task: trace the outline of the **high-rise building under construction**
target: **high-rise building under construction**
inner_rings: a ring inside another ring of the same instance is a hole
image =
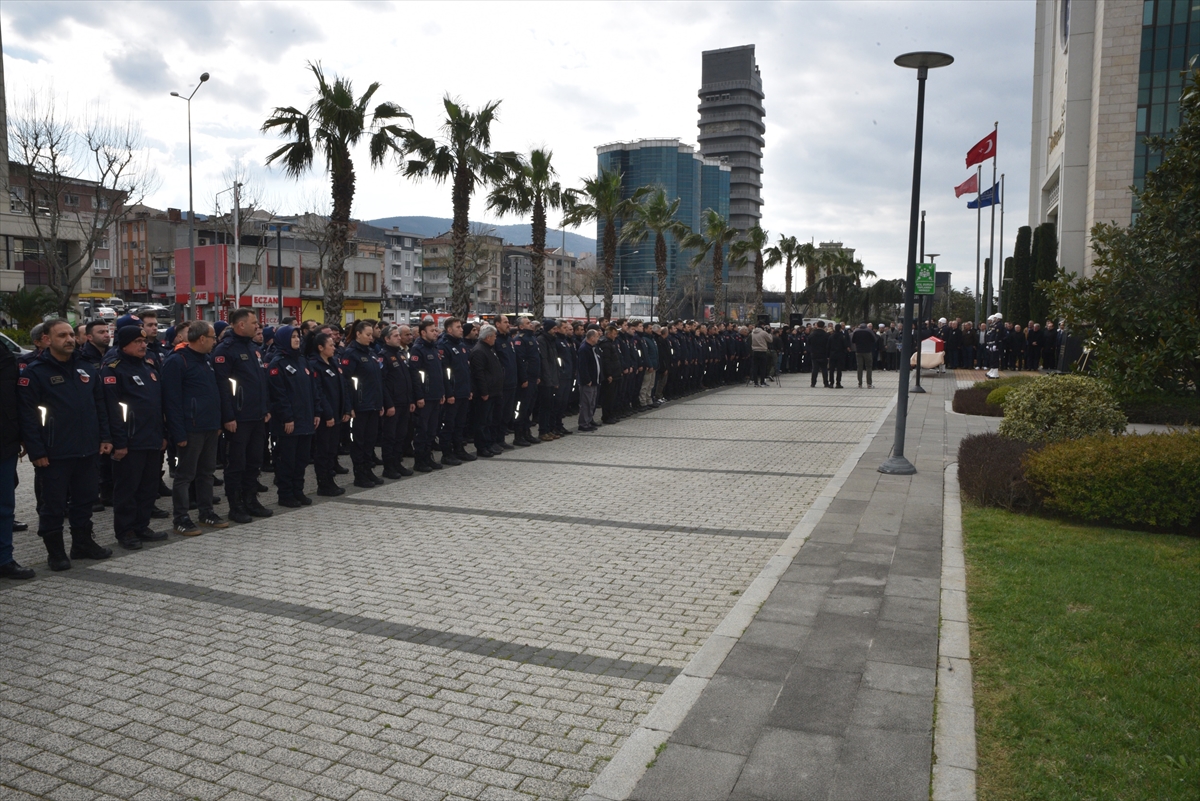
[[[731,168],[730,185],[730,222],[733,227],[745,231],[759,224],[761,218],[762,154],[765,134],[762,80],[755,58],[755,46],[750,45],[704,51],[702,55],[702,85],[699,92],[699,151],[704,157],[720,159]]]

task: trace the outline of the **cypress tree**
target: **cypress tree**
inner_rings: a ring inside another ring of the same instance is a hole
[[[1030,314],[1029,318],[1041,323],[1049,318],[1051,312],[1049,299],[1045,290],[1039,287],[1038,282],[1053,280],[1057,272],[1057,237],[1055,224],[1048,222],[1038,226],[1034,233],[1035,244],[1033,254],[1032,284],[1030,294]]]
[[[1001,282],[1000,295],[1001,313],[1005,315],[1005,319],[1013,319],[1011,315],[1012,295],[1012,273],[1014,260],[1011,256],[1005,258],[1004,263],[1003,277]]]
[[[1006,314],[1008,319],[1025,324],[1030,318],[1031,278],[1031,267],[1032,253],[1031,249],[1032,227],[1023,226],[1018,229],[1011,270],[1011,273],[1006,266],[1006,274],[1011,275],[1012,279],[1008,293],[1009,301]]]

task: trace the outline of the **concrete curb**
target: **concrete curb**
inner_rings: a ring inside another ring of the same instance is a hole
[[[936,720],[930,801],[975,801],[977,760],[973,698],[962,530],[962,515],[956,462],[945,469],[943,517],[943,550],[940,612],[941,618],[936,695]]]
[[[895,407],[897,399],[893,397],[768,563],[678,677],[662,695],[651,711],[593,783],[581,801],[623,801],[629,797],[644,774],[658,747],[667,741],[682,722],[730,651],[740,638],[793,560]]]

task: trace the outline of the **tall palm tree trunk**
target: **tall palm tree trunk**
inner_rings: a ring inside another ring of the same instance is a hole
[[[355,173],[348,157],[335,161],[331,170],[332,198],[329,237],[329,263],[323,276],[324,322],[341,325],[344,302],[345,270],[344,265],[346,257],[349,224],[353,198],[355,193]]]
[[[667,249],[665,239],[661,232],[657,232],[655,242],[655,258],[658,298],[656,308],[653,313],[660,322],[667,317],[667,304],[666,300],[667,288]]]
[[[783,317],[783,322],[790,324],[790,317],[793,307],[792,275],[793,265],[791,256],[787,256],[785,264],[785,287]]]
[[[470,303],[470,289],[466,284],[466,246],[469,229],[469,212],[471,181],[470,171],[465,165],[466,159],[460,159],[458,168],[455,173],[452,194],[453,205],[452,238],[453,255],[450,270],[451,304],[451,313],[461,319],[466,319]]]
[[[764,259],[761,250],[756,252],[755,265],[755,279],[756,283],[755,306],[755,314],[765,314],[765,307],[763,301]]]
[[[715,242],[713,248],[713,276],[714,298],[714,321],[724,322],[724,304],[725,290],[722,277],[723,257],[723,249],[720,242]],[[700,316],[703,317],[702,310]]]
[[[536,319],[541,319],[544,313],[545,297],[545,267],[546,217],[544,204],[540,195],[534,201],[532,217],[532,234],[533,244],[532,265],[533,314]]]
[[[614,219],[609,219],[605,227],[603,243],[604,247],[604,290],[603,315],[607,320],[612,318],[614,273],[617,243],[617,231]]]

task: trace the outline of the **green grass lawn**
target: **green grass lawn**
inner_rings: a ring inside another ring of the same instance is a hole
[[[1200,799],[1200,540],[1073,524],[963,505],[979,766],[979,799]]]

